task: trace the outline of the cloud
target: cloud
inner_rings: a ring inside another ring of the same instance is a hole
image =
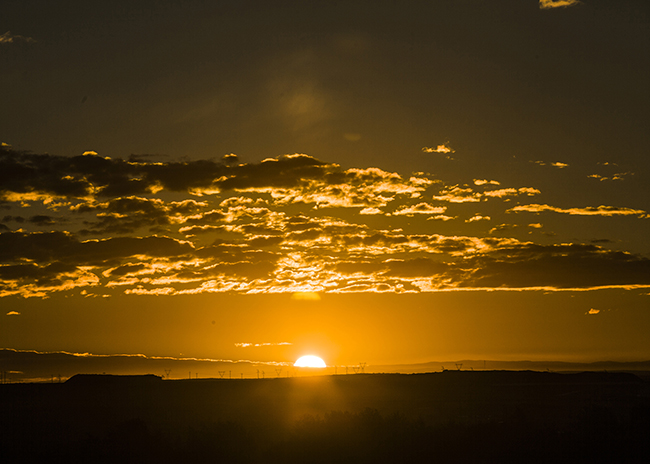
[[[490,229],[489,233],[491,234],[509,231],[513,230],[519,227],[518,225],[514,224],[504,224],[506,223],[495,226],[491,229]]]
[[[446,143],[439,145],[435,148],[429,147],[424,147],[423,146],[422,151],[426,153],[434,153],[445,154],[454,153],[454,150],[449,147],[449,142],[446,142]]]
[[[474,179],[473,181],[475,185],[479,186],[488,184],[493,185],[500,185],[500,182],[494,180],[478,179]]]
[[[524,195],[533,196],[542,193],[537,189],[529,187],[523,187],[518,189],[513,188],[509,188],[487,191],[483,192],[483,195],[489,197],[495,197],[502,198],[507,196],[511,196]]]
[[[37,42],[33,38],[24,36],[11,34],[12,32],[8,31],[1,35],[0,36],[0,45],[5,44],[9,44],[17,42],[21,42],[32,43]],[[5,146],[4,142],[2,146]]]
[[[620,173],[616,173],[608,177],[609,176],[604,176],[597,174],[593,174],[586,176],[589,178],[598,179],[596,180],[603,181],[611,181],[624,180],[626,176],[634,175],[634,173],[630,172],[624,172]]]
[[[481,193],[475,192],[470,188],[462,188],[458,186],[454,186],[449,188],[443,189],[439,192],[439,194],[432,197],[434,200],[441,201],[445,201],[453,203],[480,202]]]
[[[311,228],[315,223],[309,218],[294,217],[291,222],[285,220],[283,227],[291,225],[304,227],[279,238],[285,251],[280,253],[272,250],[277,244],[263,244],[253,238],[241,243],[222,243],[199,248],[186,248],[183,255],[154,257],[141,254],[121,253],[121,265],[114,265],[118,255],[111,260],[81,267],[71,264],[19,263],[0,267],[3,295],[46,296],[52,292],[87,286],[124,287],[123,293],[137,295],[168,295],[219,292],[257,293],[290,293],[297,299],[313,299],[317,293],[362,291],[381,292],[408,292],[457,290],[478,288],[509,289],[543,288],[548,289],[650,286],[650,260],[626,253],[609,251],[594,245],[575,244],[547,246],[523,243],[511,238],[485,238],[432,235],[407,235],[397,232],[377,232],[349,224],[318,221],[316,229]],[[259,247],[271,246],[268,252]]]
[[[5,314],[8,316],[21,315],[21,313],[16,311],[10,311]]]
[[[650,285],[650,260],[630,253],[610,251],[591,245],[582,245],[574,244],[545,246],[522,244],[510,248],[505,247],[492,253],[477,256],[466,261],[465,271],[456,275],[454,279],[460,287],[507,288],[583,289],[606,288],[643,288]]]
[[[605,206],[578,208],[561,208],[543,204],[531,204],[527,205],[520,205],[507,210],[507,212],[528,212],[539,213],[545,211],[550,211],[565,214],[585,216],[637,216],[640,218],[647,218],[649,214],[645,211],[622,207]]]
[[[429,217],[428,216],[427,220],[440,220],[445,222],[448,221],[455,219],[456,217],[449,216],[445,215],[437,215]]]
[[[600,310],[592,308],[587,312],[584,314],[591,315],[595,315],[600,313]]]
[[[563,8],[577,5],[583,3],[578,0],[540,0],[539,5],[540,9],[544,9]]]
[[[130,258],[141,260],[169,260],[194,251],[194,247],[189,243],[165,237],[152,236],[143,238],[129,237],[98,240],[80,241],[70,234],[62,232],[32,233],[18,232],[0,233],[0,276],[3,280],[0,284],[0,296],[19,295],[26,296],[45,296],[51,292],[70,290],[77,287],[100,285],[100,277],[93,271]]]
[[[159,296],[171,295],[177,293],[176,289],[172,287],[167,287],[145,288],[143,286],[139,286],[132,289],[127,289],[123,292],[126,294],[140,295]]]
[[[50,262],[57,261],[65,263],[74,263],[78,265],[90,265],[109,262],[133,256],[166,257],[172,257],[192,252],[194,248],[191,243],[166,237],[151,236],[147,237],[123,237],[94,240],[80,241],[71,234],[62,232],[27,233],[22,232],[9,232],[0,234],[0,261],[5,262],[28,260],[39,262]]]
[[[254,343],[243,342],[233,344],[237,347],[247,348],[250,347],[257,347],[278,346],[289,346],[293,344],[288,342],[258,343]]]
[[[202,208],[206,207],[208,203],[191,200],[166,203],[159,199],[153,199],[131,196],[118,198],[105,202],[99,202],[93,201],[80,203],[71,207],[71,211],[77,213],[95,213],[97,220],[84,222],[89,227],[79,232],[85,235],[92,234],[129,234],[143,227],[156,228],[166,228],[175,223],[192,223],[193,218],[202,218],[202,214],[191,216],[200,212]],[[218,213],[222,218],[224,214]]]
[[[45,215],[37,215],[29,217],[29,222],[30,222],[38,226],[47,226],[52,225],[56,222],[55,221],[51,216]]]
[[[412,216],[418,214],[428,215],[433,214],[441,214],[446,211],[447,207],[435,207],[427,203],[422,202],[416,205],[408,206],[404,206],[400,208],[392,213],[394,215],[403,215]]]
[[[478,214],[466,220],[465,222],[475,222],[485,220],[487,220],[488,221],[492,219],[489,216],[485,216]]]
[[[364,215],[370,215],[385,214],[380,209],[373,207],[368,207],[361,210],[360,210],[359,214]]]
[[[546,163],[548,162],[537,160],[539,161],[530,161],[533,163],[542,166],[549,164],[554,167],[561,169],[570,166],[566,163],[560,162],[556,162]]]
[[[446,185],[429,174],[417,173],[409,177],[374,167],[346,169],[303,154],[286,155],[247,164],[229,156],[229,161],[152,162],[148,157],[110,158],[91,153],[71,158],[18,152],[0,147],[0,193],[9,211],[2,220],[18,229],[12,233],[6,226],[0,234],[0,296],[47,297],[58,291],[76,297],[99,295],[106,291],[138,295],[175,295],[223,292],[244,293],[288,293],[295,299],[314,299],[328,293],[366,292],[389,293],[451,291],[483,288],[504,290],[631,287],[648,285],[647,260],[629,253],[616,254],[593,244],[538,245],[495,233],[515,230],[525,236],[542,224],[499,224],[486,236],[462,235],[467,223],[501,218],[508,197],[536,195],[541,192],[533,187],[494,187],[499,182],[475,178],[471,187],[464,184]],[[541,204],[520,205],[506,211],[647,217],[645,211],[611,207],[563,209]],[[418,215],[439,224],[398,219]],[[465,221],[441,224],[456,218],[470,218]]]
[[[510,196],[517,196],[522,195],[533,196],[541,193],[539,190],[531,187],[511,188],[505,188],[494,190],[487,190],[482,193],[474,191],[472,188],[466,186],[462,187],[456,185],[451,187],[443,188],[437,194],[432,197],[434,200],[455,203],[480,202],[482,199],[497,198],[502,198]],[[475,184],[480,186],[490,184],[493,182],[479,182]]]
[[[300,203],[313,204],[318,207],[361,207],[368,208],[384,206],[400,195],[416,198],[434,181],[415,175],[406,180],[398,174],[375,168],[343,170],[339,165],[325,163],[304,154],[283,155],[276,158],[268,158],[257,164],[233,164],[202,160],[186,162],[157,163],[141,161],[126,161],[92,154],[70,157],[31,154],[0,147],[0,200],[12,202],[23,201],[42,201],[49,204],[58,199],[83,200],[87,205],[75,205],[76,211],[83,212],[106,210],[102,220],[90,224],[89,233],[126,233],[144,225],[167,225],[163,209],[154,207],[160,200],[146,200],[147,196],[163,190],[201,196],[209,196],[231,191],[270,195],[273,203],[279,205]],[[139,203],[140,217],[123,220],[126,202]],[[109,202],[92,206],[99,198],[109,198]]]

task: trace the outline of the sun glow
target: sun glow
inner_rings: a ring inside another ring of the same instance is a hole
[[[311,355],[306,355],[308,356],[303,356],[298,359],[294,364],[295,367],[322,368],[327,367],[324,361],[319,357]]]

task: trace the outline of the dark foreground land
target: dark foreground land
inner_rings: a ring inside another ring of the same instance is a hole
[[[257,380],[164,380],[155,376],[116,376],[90,375],[76,376],[61,384],[22,384],[0,385],[0,462],[113,462],[117,463],[178,462],[301,462],[338,463],[427,462],[453,463],[488,462],[617,462],[650,462],[650,384],[636,375],[621,373],[597,373],[561,374],[546,372],[489,371],[485,372],[450,371],[427,374],[369,374]]]

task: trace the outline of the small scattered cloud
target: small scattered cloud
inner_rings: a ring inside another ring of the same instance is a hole
[[[485,216],[478,214],[466,220],[467,223],[480,221],[487,220],[487,221],[491,220],[490,216]]]
[[[237,155],[233,153],[229,153],[231,154],[227,154],[222,157],[223,162],[227,164],[233,164],[237,162],[238,160],[238,155]]]
[[[532,161],[530,162],[538,165],[543,166],[549,165],[560,169],[570,166],[566,163],[560,162],[558,161],[549,163],[544,161],[538,160],[536,161]]]
[[[449,221],[455,219],[455,217],[450,216],[441,214],[439,215],[431,216],[426,219],[429,220],[439,220],[444,222]]]
[[[1,35],[0,36],[0,44],[9,44],[18,42],[33,43],[37,41],[30,37],[12,34],[10,31],[8,31]],[[5,146],[5,144],[2,145]]]
[[[595,315],[600,313],[601,311],[598,309],[591,308],[588,312],[587,312],[584,314],[591,315]]]
[[[520,205],[507,210],[507,212],[529,212],[538,213],[546,211],[572,215],[587,216],[637,216],[640,218],[649,218],[647,211],[622,207],[606,206],[602,205],[597,207],[573,208],[561,208],[543,204],[530,204],[528,205]]]
[[[610,176],[605,176],[598,174],[592,174],[587,176],[588,178],[592,178],[601,181],[615,181],[624,180],[627,176],[634,175],[634,173],[630,172],[624,172],[620,173],[616,173]]]
[[[577,5],[583,3],[578,0],[540,0],[539,5],[540,9],[564,8]]]
[[[544,226],[540,223],[532,223],[527,225],[529,226],[527,227],[538,229],[542,228]]]
[[[479,186],[488,184],[491,185],[500,185],[500,182],[496,181],[497,180],[478,179],[474,179],[473,181],[475,185]]]
[[[509,196],[525,195],[529,196],[533,196],[541,193],[540,190],[534,188],[528,187],[523,187],[518,189],[512,188],[507,188],[495,190],[485,191],[482,195],[489,197],[494,197],[501,198]]]
[[[254,343],[242,342],[233,344],[237,347],[245,348],[252,347],[257,347],[278,346],[283,346],[292,345],[292,343],[286,342],[280,342]]]
[[[360,210],[359,214],[364,215],[372,215],[385,214],[380,209],[373,207],[368,207],[361,210]]]
[[[606,239],[594,239],[589,242],[594,243],[600,243],[605,244],[614,243],[612,240],[608,239],[604,238]]]
[[[519,226],[515,224],[504,224],[506,223],[495,226],[491,229],[490,229],[489,233],[492,234],[510,231],[515,229]]]
[[[21,313],[16,311],[9,311],[9,312],[5,314],[8,316],[14,316],[21,315]]]
[[[444,201],[452,203],[481,202],[480,201],[481,194],[472,190],[471,188],[464,188],[457,185],[449,188],[443,189],[436,195],[432,197],[435,200],[440,201]]]
[[[423,214],[427,215],[434,214],[441,214],[445,212],[447,208],[445,207],[435,207],[427,203],[422,202],[416,205],[402,207],[391,214],[396,215],[401,215],[412,216],[418,214]]]
[[[424,147],[423,146],[422,151],[426,153],[441,153],[445,154],[454,152],[449,148],[449,147],[443,144],[444,145],[439,145],[435,148],[429,147]]]
[[[446,143],[438,145],[434,148],[435,147],[423,147],[422,150],[425,153],[435,153],[439,154],[448,155],[455,152],[449,145],[449,142],[446,142]],[[450,156],[446,156],[447,159],[452,159]]]

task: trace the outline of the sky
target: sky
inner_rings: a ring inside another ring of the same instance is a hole
[[[7,0],[0,9],[0,348],[104,354],[132,354],[291,363],[306,353],[321,356],[328,365],[402,363],[460,359],[595,361],[650,359],[650,178],[650,4],[643,0],[355,1],[120,1],[104,2]]]

